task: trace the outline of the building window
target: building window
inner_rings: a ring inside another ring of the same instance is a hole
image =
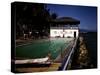
[[[57,34],[57,31],[54,31],[54,34]]]
[[[67,31],[65,31],[65,34],[67,34]]]
[[[72,31],[70,31],[69,34],[72,34]]]
[[[63,34],[63,31],[59,32],[62,34]]]

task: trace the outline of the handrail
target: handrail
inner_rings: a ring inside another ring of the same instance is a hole
[[[66,70],[67,67],[69,63],[73,52],[74,52],[77,42],[78,38],[77,39],[76,37],[75,42],[72,48],[69,49],[71,49],[68,55],[65,56],[65,59],[63,63],[62,62],[61,70]]]

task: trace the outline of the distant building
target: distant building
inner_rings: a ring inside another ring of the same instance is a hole
[[[50,37],[78,37],[79,33],[79,27],[80,21],[72,18],[70,17],[62,17],[58,19],[56,19],[51,21],[50,30]]]

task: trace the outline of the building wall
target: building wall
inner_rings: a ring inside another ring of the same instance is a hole
[[[50,29],[50,37],[58,37],[56,36],[60,37],[58,36],[63,37],[63,30],[61,29]]]
[[[74,37],[74,32],[76,32],[76,36],[77,38],[79,33],[78,29],[63,29],[65,30],[61,29],[50,29],[50,37]]]

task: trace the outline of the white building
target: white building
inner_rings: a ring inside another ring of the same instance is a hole
[[[78,37],[79,33],[79,29],[78,25],[80,24],[80,21],[77,20],[69,17],[64,17],[54,20],[53,21],[51,26],[50,27],[50,37]]]

